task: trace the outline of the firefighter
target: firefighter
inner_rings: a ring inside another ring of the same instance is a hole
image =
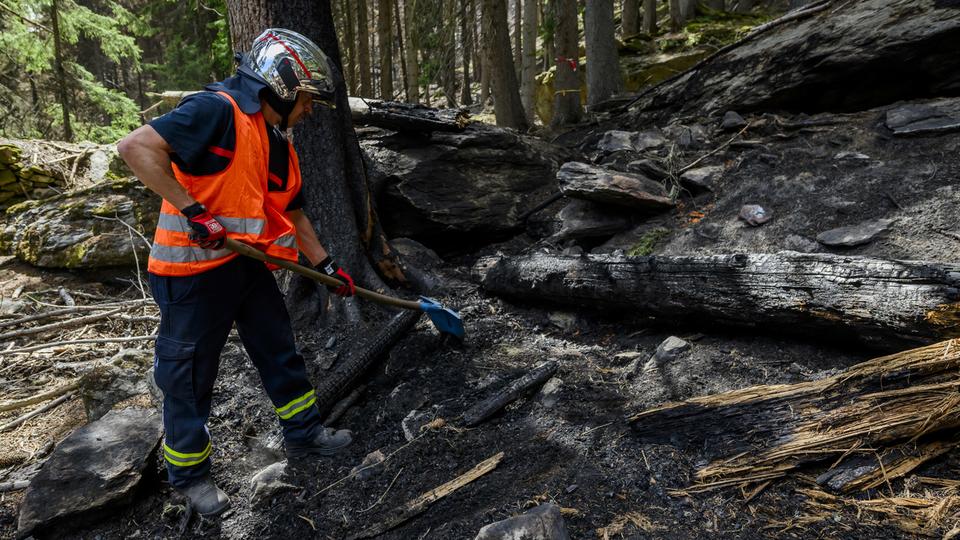
[[[296,350],[290,319],[271,267],[223,248],[226,236],[250,244],[271,256],[296,262],[299,252],[323,272],[346,284],[332,292],[346,297],[354,293],[354,282],[322,246],[303,208],[302,183],[297,157],[286,130],[311,113],[314,106],[330,106],[334,92],[329,61],[317,45],[298,33],[283,29],[268,29],[255,39],[248,54],[238,56],[237,74],[184,99],[174,110],[133,131],[119,143],[118,150],[139,180],[163,199],[148,265],[150,286],[162,317],[155,347],[155,381],[164,394],[163,413],[165,436],[162,449],[171,485],[186,496],[200,515],[216,515],[229,508],[229,497],[215,485],[210,475],[213,444],[207,425],[220,354],[233,324],[279,417],[288,458],[332,454],[351,444],[351,432],[324,428],[302,356]]]

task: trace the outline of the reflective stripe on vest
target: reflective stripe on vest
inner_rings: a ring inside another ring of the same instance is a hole
[[[293,147],[289,144],[288,177],[285,191],[270,191],[268,178],[270,141],[262,113],[244,114],[228,94],[219,92],[233,107],[236,146],[226,169],[210,175],[197,176],[186,173],[173,163],[172,168],[176,179],[192,197],[204,205],[225,228],[229,237],[248,244],[276,258],[297,261],[298,253],[295,227],[286,213],[286,208],[302,187],[298,160]],[[215,268],[236,257],[235,253],[225,250],[209,250],[201,248],[188,238],[191,231],[188,220],[167,201],[163,201],[148,265],[150,273],[168,276],[184,276],[195,275]]]

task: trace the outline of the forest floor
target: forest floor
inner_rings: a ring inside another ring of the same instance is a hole
[[[481,527],[550,500],[561,507],[572,538],[903,538],[905,533],[890,523],[848,509],[817,517],[797,489],[806,486],[803,476],[774,483],[751,498],[737,488],[687,496],[671,492],[691,485],[695,471],[706,463],[705,452],[661,444],[643,444],[633,436],[626,416],[663,403],[755,385],[813,381],[880,354],[852,342],[827,342],[816,335],[786,335],[667,324],[638,313],[600,313],[515,304],[484,294],[470,274],[478,257],[498,252],[510,255],[530,249],[564,249],[526,234],[476,252],[449,255],[439,269],[441,299],[461,312],[468,336],[461,348],[443,345],[428,321],[422,320],[375,369],[359,399],[335,425],[355,432],[355,443],[336,457],[289,464],[288,490],[256,499],[249,482],[257,471],[283,458],[270,448],[277,421],[254,370],[239,344],[231,340],[224,352],[209,426],[214,439],[214,479],[232,496],[233,508],[220,518],[183,520],[183,502],[165,481],[161,465],[153,465],[133,504],[105,520],[70,530],[74,538],[166,537],[202,538],[345,538],[384,518],[390,510],[458,476],[500,451],[505,455],[498,467],[380,537],[472,539]],[[880,111],[834,116],[835,124],[784,130],[772,115],[744,135],[752,143],[728,147],[703,160],[726,168],[713,192],[687,199],[681,211],[652,218],[637,231],[618,240],[625,252],[653,227],[665,228],[654,254],[778,251],[803,248],[829,252],[812,239],[823,230],[880,218],[896,219],[888,234],[843,254],[960,262],[957,218],[960,213],[960,138],[953,134],[899,140],[879,128]],[[76,274],[41,272],[8,260],[1,265],[0,293],[7,299],[18,286],[23,293],[60,286],[97,295],[139,297],[140,293],[115,277],[93,279]],[[478,400],[539,363],[553,358],[561,364],[555,379],[542,390],[512,403],[499,415],[470,429],[463,427],[461,414]],[[0,445],[30,455],[85,421],[76,399],[0,437]],[[692,347],[661,371],[637,370],[669,335],[684,338]],[[327,348],[325,335],[300,336],[312,359],[350,353],[355,344],[343,337]],[[960,472],[960,451],[953,450],[913,472],[927,477],[956,478]],[[708,153],[733,135],[714,134],[710,128],[697,146],[669,153],[681,165]],[[3,494],[0,500],[0,538],[12,538],[22,491]],[[760,227],[750,227],[736,217],[742,204],[761,204],[775,217]],[[388,458],[366,478],[350,472],[377,449]],[[585,153],[605,129],[589,127],[576,134]],[[882,494],[910,492],[903,479],[891,481]],[[311,378],[322,380],[326,361],[310,361]],[[71,374],[53,369],[45,383],[54,384]],[[804,471],[813,477],[830,465],[825,463]],[[0,482],[16,467],[0,468]],[[0,370],[17,360],[6,357]],[[16,415],[2,413],[0,423]]]

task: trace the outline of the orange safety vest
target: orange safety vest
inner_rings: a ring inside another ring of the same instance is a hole
[[[289,142],[288,180],[285,191],[268,191],[269,140],[262,112],[246,115],[226,92],[216,92],[228,99],[234,110],[235,148],[234,152],[211,147],[211,151],[229,158],[231,162],[224,170],[211,175],[197,176],[185,173],[175,164],[171,164],[175,177],[194,199],[203,204],[226,229],[228,237],[247,243],[276,258],[295,261],[299,258],[295,227],[285,213],[287,206],[300,190],[302,183],[297,155]],[[187,238],[191,230],[187,219],[172,204],[163,200],[148,264],[148,272],[165,276],[187,276],[199,274],[224,264],[239,255],[226,249],[215,250],[202,248]]]

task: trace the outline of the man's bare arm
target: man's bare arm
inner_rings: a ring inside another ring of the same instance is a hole
[[[176,179],[173,173],[169,154],[173,151],[165,140],[150,125],[144,125],[130,133],[118,143],[118,152],[130,168],[134,174],[143,184],[169,202],[178,209],[182,209],[196,202]]]
[[[302,210],[293,210],[287,212],[287,216],[293,221],[295,227],[300,250],[314,266],[318,264],[326,258],[328,254],[320,242],[317,236],[312,224],[309,219]]]

